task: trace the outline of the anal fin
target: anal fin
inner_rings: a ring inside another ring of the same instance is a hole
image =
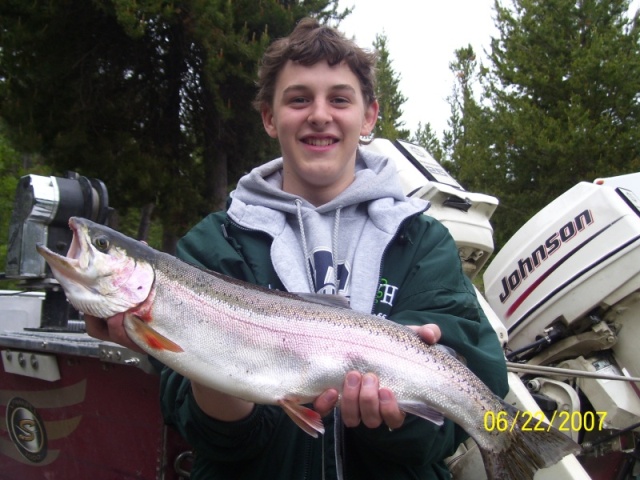
[[[444,419],[444,415],[440,412],[432,408],[425,404],[421,403],[406,403],[400,402],[398,406],[402,410],[407,413],[410,413],[417,416],[429,421],[439,426],[443,425]]]
[[[297,425],[308,434],[317,439],[319,433],[324,435],[324,428],[321,417],[318,413],[311,409],[288,399],[283,399],[278,401],[279,404],[296,425]]]

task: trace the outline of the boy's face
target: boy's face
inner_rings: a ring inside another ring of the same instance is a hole
[[[325,60],[309,67],[289,61],[278,75],[275,87],[273,105],[263,107],[262,116],[265,129],[270,136],[279,140],[284,161],[283,190],[299,195],[315,205],[322,205],[337,196],[353,181],[354,176],[356,151],[360,135],[369,135],[375,124],[379,108],[376,102],[369,106],[365,104],[358,78],[344,62],[330,67]]]

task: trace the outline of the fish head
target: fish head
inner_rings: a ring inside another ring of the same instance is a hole
[[[101,318],[107,318],[119,313],[127,312],[141,305],[149,296],[153,288],[155,276],[153,261],[155,251],[142,242],[130,238],[107,227],[79,217],[71,217],[68,224],[73,232],[73,238],[66,257],[58,254],[39,243],[36,248],[48,263],[54,276],[62,287],[70,303],[79,311]]]

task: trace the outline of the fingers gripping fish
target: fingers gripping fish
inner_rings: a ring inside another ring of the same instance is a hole
[[[512,408],[491,392],[472,372],[452,356],[437,347],[425,344],[411,329],[388,320],[284,292],[269,290],[195,267],[108,228],[74,216],[69,223],[74,235],[67,257],[59,255],[41,245],[37,247],[48,263],[71,303],[77,310],[102,318],[125,312],[125,327],[132,340],[147,352],[184,376],[209,387],[255,403],[280,405],[298,426],[314,437],[323,432],[322,420],[316,412],[303,406],[328,388],[340,391],[346,372],[353,370],[376,373],[382,386],[392,389],[402,410],[439,424],[447,417],[462,427],[479,444],[489,479],[531,479],[536,470],[554,464],[566,455],[578,452],[579,446],[558,430],[524,431]],[[487,411],[511,412],[513,428],[506,431],[486,431],[484,420]]]

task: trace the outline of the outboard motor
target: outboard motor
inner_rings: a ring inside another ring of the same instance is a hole
[[[614,471],[632,470],[635,460],[637,434],[640,430],[640,391],[634,382],[610,378],[640,377],[640,350],[636,343],[640,333],[640,174],[634,174],[588,183],[579,183],[536,214],[516,233],[496,256],[484,274],[486,299],[508,330],[508,359],[526,366],[550,366],[574,371],[562,377],[528,373],[523,379],[547,416],[575,420],[570,431],[588,453],[581,461],[593,479],[609,479]],[[633,478],[625,475],[614,478]]]
[[[5,274],[7,278],[19,280],[26,289],[45,289],[45,298],[42,310],[41,329],[67,329],[71,309],[64,294],[53,278],[44,258],[36,252],[36,244],[42,243],[55,252],[65,255],[71,245],[72,233],[67,223],[70,216],[81,216],[105,224],[109,213],[108,194],[105,184],[98,179],[91,179],[71,173],[67,178],[27,175],[21,178],[17,187],[9,230],[9,238]]]

